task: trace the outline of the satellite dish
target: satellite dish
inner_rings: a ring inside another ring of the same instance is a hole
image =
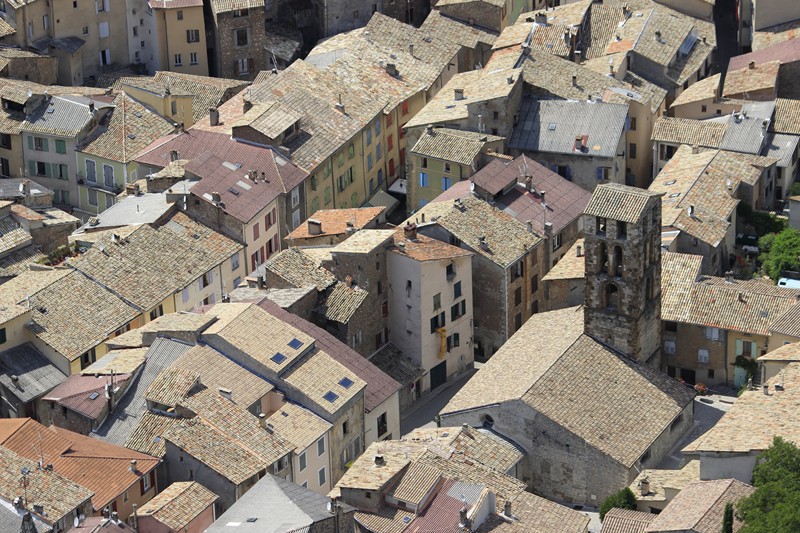
[[[32,95],[32,92],[29,88],[27,91],[27,96],[29,99]]]
[[[332,503],[329,500],[326,505],[326,508],[329,513],[332,513],[333,511]]]
[[[22,467],[21,472],[23,476],[26,476],[30,474],[30,469],[27,467]]]
[[[470,181],[470,190],[472,193],[475,189],[475,185],[474,182]]]
[[[75,516],[73,522],[73,527],[77,528],[80,524],[80,520],[78,516]]]

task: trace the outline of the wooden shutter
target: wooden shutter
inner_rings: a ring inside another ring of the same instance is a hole
[[[34,148],[34,143],[33,136],[29,135],[28,136],[28,146],[30,150],[33,150]]]
[[[736,339],[736,355],[739,356],[743,354],[743,344],[741,339]]]
[[[36,176],[36,162],[31,160],[29,162],[29,175],[32,176]]]
[[[43,138],[43,150],[46,152],[50,151],[49,150],[49,143],[47,138]]]

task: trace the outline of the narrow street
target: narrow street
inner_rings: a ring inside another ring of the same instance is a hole
[[[436,427],[436,416],[446,405],[455,394],[459,391],[474,373],[474,372],[455,380],[447,383],[427,397],[423,397],[401,420],[401,434],[405,435],[411,431],[418,428],[429,428]]]

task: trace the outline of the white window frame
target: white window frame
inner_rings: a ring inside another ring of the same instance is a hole
[[[196,52],[191,52],[190,55],[190,65],[198,65],[198,56]]]
[[[705,336],[706,338],[714,341],[718,341],[720,336],[720,332],[719,328],[713,327],[706,327]]]
[[[709,362],[709,351],[706,349],[701,349],[703,348],[699,349],[698,350],[698,363],[704,364],[708,364]]]
[[[174,54],[174,66],[183,66],[182,59],[182,54],[178,53],[176,54]]]
[[[665,354],[674,355],[676,352],[676,342],[673,340],[665,340],[664,343],[664,350]]]

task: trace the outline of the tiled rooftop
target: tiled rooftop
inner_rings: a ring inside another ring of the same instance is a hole
[[[694,394],[688,389],[663,375],[629,360],[583,334],[583,308],[575,307],[534,315],[454,397],[442,412],[450,413],[496,403],[519,399],[624,465],[632,465],[691,400]],[[571,409],[572,393],[558,384],[577,381],[598,386],[581,387],[581,402],[592,406],[591,411]],[[641,408],[650,413],[647,425],[633,412]],[[603,375],[615,376],[614,382],[601,379]],[[545,332],[560,331],[557,339]],[[507,384],[501,390],[495,385],[499,382]]]
[[[765,395],[761,389],[745,391],[716,424],[709,430],[683,449],[684,454],[723,453],[721,454],[761,452],[768,449],[776,435],[792,442],[800,442],[800,414],[796,407],[800,398],[800,363],[790,362],[780,373],[765,383],[769,388],[769,394]],[[784,391],[775,391],[775,384],[783,384]]]
[[[297,288],[310,286],[314,286],[321,291],[333,285],[336,281],[334,276],[327,270],[319,265],[301,249],[295,248],[290,248],[272,256],[265,263],[262,268],[284,279],[288,284]]]
[[[429,35],[434,35],[440,38],[470,49],[474,49],[481,45],[491,47],[495,42],[498,36],[496,32],[482,27],[478,25],[470,25],[455,18],[452,18],[435,9],[430,11],[428,16],[420,27],[421,31]]]
[[[719,479],[711,481],[699,481],[684,488],[675,497],[650,524],[648,531],[695,531],[699,533],[711,533],[722,529],[725,507],[728,502],[737,503],[740,499],[751,495],[757,489],[734,479]],[[738,519],[734,513],[733,531],[738,531],[742,526],[742,521]]]
[[[612,508],[606,514],[603,520],[603,533],[647,533],[650,523],[658,516],[652,513],[619,508]]]
[[[721,122],[702,120],[686,119],[662,116],[657,118],[654,124],[651,140],[675,144],[685,144],[711,148],[718,148],[721,144],[728,124]]]
[[[203,333],[203,341],[236,360],[243,355],[265,366],[275,376],[282,374],[313,346],[314,339],[297,329],[288,326],[282,321],[274,317],[257,306],[243,303],[218,304],[207,312],[219,319]],[[255,330],[260,334],[254,335]]]
[[[552,267],[542,279],[542,281],[549,281],[575,279],[581,279],[585,277],[585,262],[586,258],[583,238],[579,238],[559,261],[556,265]],[[578,248],[582,249],[580,255],[578,253]]]
[[[10,450],[32,461],[40,458],[42,453],[47,455],[47,462],[53,465],[55,472],[75,482],[93,493],[92,504],[95,509],[103,508],[158,465],[159,460],[141,453],[110,444],[101,442],[93,438],[52,426],[48,428],[31,419],[25,419],[21,425],[15,420],[0,421],[0,430],[3,448]],[[136,460],[136,472],[131,471],[131,460]],[[38,447],[32,447],[31,442],[39,442]]]
[[[297,404],[286,402],[266,419],[267,426],[272,428],[275,432],[294,446],[296,455],[300,453],[324,436],[331,429],[332,425],[309,410]]]
[[[120,93],[112,103],[115,107],[99,127],[84,143],[78,150],[83,153],[117,162],[128,163],[143,149],[158,138],[171,132],[175,129],[172,123],[132,98]]]
[[[786,312],[772,322],[769,327],[770,331],[776,333],[787,335],[800,338],[800,304],[795,304],[789,308]]]
[[[349,228],[356,230],[375,223],[384,211],[384,207],[366,207],[364,208],[340,209],[329,209],[319,210],[312,214],[310,218],[321,223],[321,232],[313,234],[309,232],[310,223],[302,223],[287,236],[288,241],[302,245],[302,239],[343,235],[347,233]],[[299,243],[294,241],[300,239]]]
[[[19,496],[21,471],[24,467],[31,473],[27,478],[27,485],[26,489],[28,502],[43,506],[43,515],[36,514],[37,518],[48,524],[52,525],[78,507],[90,500],[93,495],[92,491],[72,481],[58,472],[37,468],[37,462],[15,453],[4,446],[0,446],[0,495],[6,502],[10,502]]]
[[[758,358],[759,361],[775,361],[796,362],[800,362],[800,342],[792,342],[794,343],[785,344],[774,350]]]
[[[286,384],[300,391],[323,412],[331,415],[336,413],[352,399],[362,393],[366,383],[353,372],[323,351],[318,351],[308,357],[299,365],[287,372],[283,378]]]
[[[355,313],[364,302],[369,293],[355,285],[351,286],[344,282],[336,282],[334,285],[321,300],[314,311],[329,320],[343,324],[348,324]]]
[[[671,469],[644,469],[629,486],[630,490],[636,494],[637,501],[657,501],[664,502],[667,498],[666,490],[677,492],[682,490],[687,486],[700,480],[700,461],[695,459],[687,462],[682,468],[673,470]],[[646,495],[641,493],[640,483],[643,479],[647,479],[649,483],[649,490]]]
[[[472,166],[484,148],[487,142],[502,141],[503,137],[447,128],[434,128],[431,132],[425,131],[410,151],[421,156],[434,158],[446,161],[451,161],[461,165]]]
[[[356,254],[369,253],[380,246],[385,245],[395,234],[395,230],[389,229],[368,229],[359,231],[354,234],[341,243],[334,247],[331,252],[335,254],[340,253],[354,253]]]
[[[600,184],[595,190],[584,212],[588,215],[600,217],[632,223],[637,223],[644,215],[645,211],[660,195],[634,187],[612,183]]]
[[[528,231],[527,226],[508,214],[477,198],[468,197],[461,200],[429,203],[408,220],[419,225],[423,214],[430,223],[438,224],[459,239],[469,250],[486,258],[504,268],[509,266],[526,254],[542,241],[542,238]],[[485,244],[481,244],[481,238]]]
[[[726,97],[746,97],[747,93],[771,89],[777,89],[778,73],[780,66],[780,61],[771,61],[756,65],[752,68],[746,67],[728,72],[725,79],[724,89],[722,95]]]
[[[177,531],[187,527],[196,517],[217,500],[218,496],[197,482],[177,482],[170,485],[148,502],[140,507],[138,511],[140,517],[149,516],[155,519],[171,529]]]
[[[785,23],[754,31],[752,39],[752,50],[759,51],[774,45],[793,39],[800,37],[800,31],[797,30],[800,28],[800,20],[795,20]]]
[[[500,68],[490,69],[486,68],[478,70],[460,73],[453,76],[447,83],[405,126],[409,128],[469,118],[468,106],[496,99],[507,98],[516,86],[522,73],[519,69],[511,68]],[[463,98],[456,100],[455,95],[455,89],[460,89],[463,93]]]
[[[714,74],[691,85],[679,95],[672,103],[672,107],[683,105],[704,100],[715,99],[720,82],[721,74]]]
[[[473,255],[470,251],[452,245],[439,240],[424,236],[418,233],[414,239],[407,239],[404,233],[404,229],[398,229],[395,235],[394,242],[394,246],[391,250],[393,253],[406,256],[416,261],[422,262],[431,261],[439,261],[463,257],[467,257]]]

